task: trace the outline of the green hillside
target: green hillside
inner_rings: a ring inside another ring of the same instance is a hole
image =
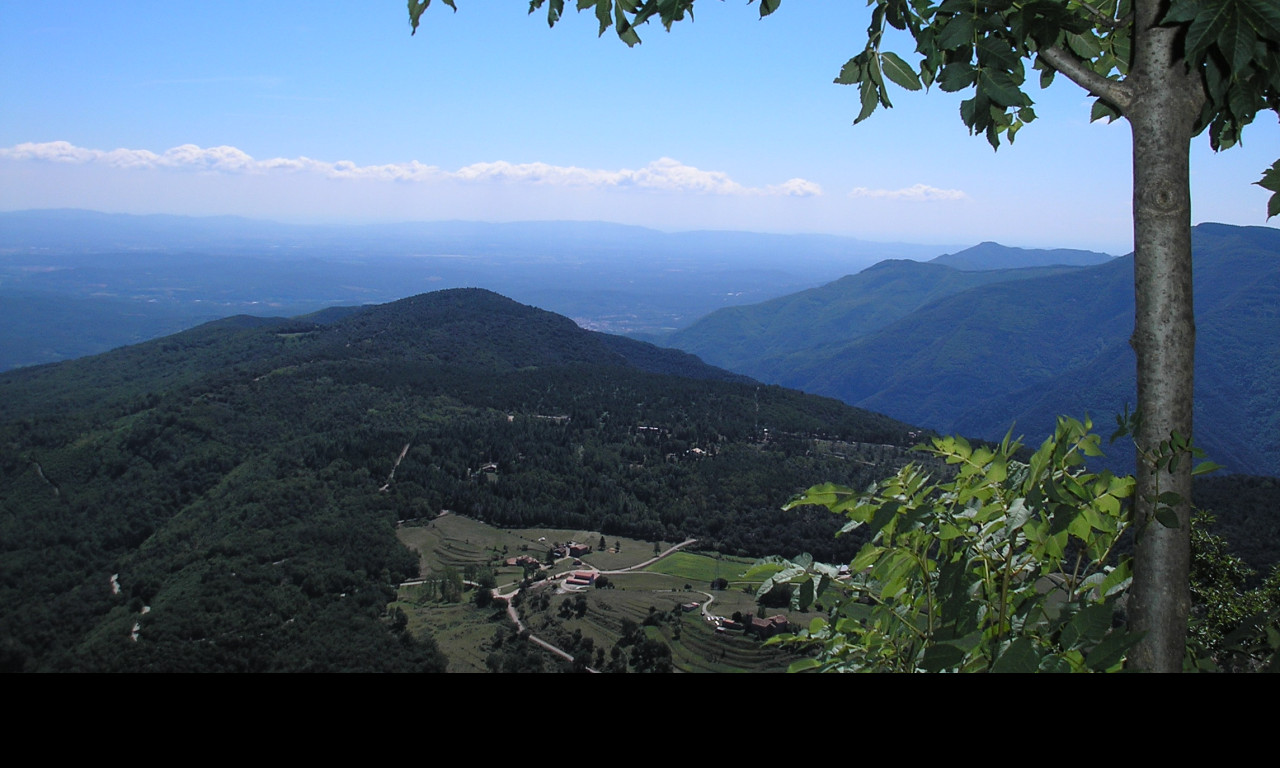
[[[0,374],[0,667],[7,670],[232,671],[439,670],[445,662],[433,643],[402,632],[387,611],[396,583],[418,576],[418,558],[395,539],[396,522],[453,510],[505,527],[543,525],[653,541],[697,537],[705,547],[748,556],[809,551],[828,559],[848,558],[859,542],[833,536],[838,520],[824,513],[783,513],[778,507],[796,491],[827,479],[861,486],[899,465],[919,433],[900,422],[821,398],[745,381],[680,354],[584,331],[564,318],[479,290],[453,290],[362,309],[293,319],[234,317],[108,354]]]
[[[1280,476],[1280,331],[1280,233],[1270,229],[1203,224],[1193,230],[1195,295],[1197,326],[1195,439],[1219,463],[1231,472]],[[1042,383],[1013,391],[1001,400],[991,398],[955,412],[954,420],[943,427],[978,435],[993,435],[996,421],[1012,414],[1029,435],[1044,430],[1064,408],[1087,409],[1104,421],[1136,399],[1133,352],[1128,343],[1133,297],[1127,294],[1121,311],[1128,323],[1105,336],[1107,348],[1086,363],[1069,367]],[[1120,467],[1132,466],[1132,450],[1127,444],[1117,443],[1107,450]]]
[[[886,284],[882,277],[943,267],[888,262],[820,288],[758,305],[715,313],[671,340],[674,344],[761,380],[829,396],[937,430],[997,439],[1016,421],[1019,432],[1034,435],[1049,433],[1058,414],[1092,412],[1102,424],[1135,400],[1133,355],[1127,344],[1133,325],[1132,260],[1127,256],[1095,266],[1048,274],[1022,269],[1027,278],[1014,281],[1000,272],[954,273],[992,278],[988,284],[944,290],[924,298],[931,285],[916,275]],[[1280,476],[1280,314],[1280,232],[1270,228],[1202,224],[1193,229],[1197,326],[1197,441],[1232,471]],[[1122,445],[1116,451],[1120,466],[1130,465]],[[699,328],[709,333],[690,342]]]
[[[820,287],[754,305],[721,309],[670,336],[663,343],[694,353],[707,362],[771,382],[786,383],[794,365],[788,358],[801,350],[825,350],[879,330],[940,299],[981,285],[1060,273],[1071,268],[1058,267],[980,271],[963,271],[945,265],[903,260],[883,261],[865,270]]]

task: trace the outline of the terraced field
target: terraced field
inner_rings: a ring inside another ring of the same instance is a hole
[[[711,611],[718,615],[755,612],[754,596],[741,588],[751,561],[705,553],[677,552],[642,570],[609,575],[611,588],[564,591],[563,584],[543,582],[526,591],[520,606],[521,619],[535,636],[569,651],[587,645],[604,651],[606,658],[622,636],[624,620],[645,626],[646,633],[670,647],[674,669],[685,672],[782,672],[796,656],[736,632],[718,633],[699,611],[682,612],[678,606],[693,601],[704,603],[711,579],[723,577],[731,581],[731,589],[715,592]],[[599,532],[542,529],[500,530],[452,513],[419,526],[401,528],[400,539],[420,553],[424,577],[437,576],[449,567],[460,572],[470,567],[493,567],[499,585],[514,584],[523,577],[523,570],[497,565],[506,557],[526,553],[541,558],[549,541],[577,541],[598,544]],[[476,608],[469,588],[459,603],[444,603],[427,586],[402,586],[396,605],[407,613],[410,632],[430,632],[450,659],[449,672],[485,671],[492,639],[505,623],[493,609]],[[552,572],[581,568],[623,569],[653,558],[653,542],[609,538],[609,551],[584,555],[582,567],[565,560]],[[579,617],[579,599],[585,600],[585,609]],[[796,615],[795,622],[807,622],[807,617]],[[622,544],[619,552],[612,551],[614,543]]]

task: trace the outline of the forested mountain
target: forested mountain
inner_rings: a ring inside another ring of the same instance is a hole
[[[706,360],[771,382],[833,397],[932,428],[997,439],[1016,421],[1018,434],[1048,434],[1057,414],[1090,412],[1104,426],[1134,398],[1134,357],[1127,343],[1133,327],[1132,259],[1124,256],[1093,267],[1068,269],[1052,275],[1027,269],[1004,273],[964,272],[965,277],[1004,276],[1003,281],[929,295],[904,308],[905,297],[887,308],[868,287],[877,275],[899,272],[904,265],[886,262],[825,287],[761,304],[719,312],[672,339],[672,344],[702,355]],[[1280,232],[1270,228],[1202,224],[1193,229],[1197,332],[1197,442],[1230,471],[1280,476],[1280,314]],[[1119,467],[1132,466],[1131,454],[1120,443],[1109,449]],[[867,307],[881,322],[858,317],[847,307]],[[904,295],[921,296],[928,284],[915,282]],[[700,327],[714,331],[692,340]]]
[[[968,271],[1024,268],[1042,266],[1090,266],[1109,262],[1113,257],[1108,254],[1092,251],[1073,249],[1029,249],[1008,247],[994,242],[985,242],[953,254],[944,254],[933,259],[929,262]]]
[[[748,382],[685,355],[582,330],[570,320],[479,290],[450,290],[367,308],[327,311],[293,319],[238,316],[98,356],[0,374],[0,667],[9,670],[437,670],[443,663],[433,645],[397,631],[384,613],[395,583],[417,575],[417,558],[395,540],[395,521],[453,510],[503,525],[549,525],[651,539],[699,538],[708,546],[748,555],[814,553],[829,560],[850,556],[858,542],[832,536],[839,519],[824,513],[783,513],[779,504],[808,485],[827,480],[861,485],[897,466],[919,433],[899,422],[830,400]]]
[[[942,298],[981,285],[1060,273],[1073,268],[1061,267],[975,271],[963,271],[946,265],[903,260],[882,261],[855,275],[849,275],[826,285],[752,305],[720,309],[664,339],[664,343],[696,354],[708,362],[767,381],[785,382],[794,371],[789,356],[802,350],[827,350],[881,329]]]

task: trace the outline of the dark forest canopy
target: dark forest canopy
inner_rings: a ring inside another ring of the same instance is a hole
[[[503,526],[557,525],[649,539],[698,538],[708,547],[749,555],[809,551],[832,560],[848,556],[857,543],[835,539],[832,515],[783,513],[779,505],[806,486],[829,479],[861,486],[897,466],[920,435],[905,424],[829,400],[744,380],[679,353],[581,330],[569,320],[481,290],[451,290],[354,311],[288,319],[239,316],[95,357],[0,374],[0,663],[10,670],[437,670],[444,665],[433,644],[398,633],[384,613],[395,583],[417,576],[417,558],[394,539],[395,521],[455,510]]]

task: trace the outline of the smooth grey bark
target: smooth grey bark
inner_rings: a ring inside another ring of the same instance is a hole
[[[1193,312],[1189,161],[1190,142],[1205,99],[1199,72],[1190,72],[1181,57],[1180,28],[1156,26],[1164,5],[1157,0],[1137,0],[1134,4],[1133,59],[1127,83],[1131,99],[1122,112],[1131,125],[1133,140],[1133,198],[1136,313],[1132,343],[1137,356],[1138,428],[1134,437],[1139,449],[1135,511],[1136,542],[1129,610],[1131,629],[1145,635],[1129,656],[1131,666],[1139,671],[1181,672],[1189,613],[1191,456],[1180,456],[1173,473],[1149,459],[1172,434],[1192,437],[1195,325]],[[1178,527],[1168,528],[1154,518],[1157,496],[1172,492],[1181,498],[1174,506]]]
[[[1130,627],[1143,637],[1129,655],[1129,667],[1140,671],[1180,672],[1185,651],[1189,610],[1191,455],[1179,456],[1174,472],[1154,460],[1173,435],[1192,438],[1195,328],[1193,309],[1189,161],[1190,141],[1207,98],[1199,71],[1190,71],[1182,55],[1183,25],[1162,27],[1157,24],[1168,8],[1166,0],[1133,0],[1132,58],[1128,75],[1121,82],[1103,77],[1060,45],[1038,52],[1056,70],[1116,108],[1129,122],[1133,139],[1133,182],[1135,329],[1131,342],[1137,356],[1138,422],[1134,437],[1139,452],[1134,518],[1136,538],[1129,606]],[[1181,501],[1171,505],[1179,525],[1168,528],[1154,518],[1160,495],[1174,493]]]

